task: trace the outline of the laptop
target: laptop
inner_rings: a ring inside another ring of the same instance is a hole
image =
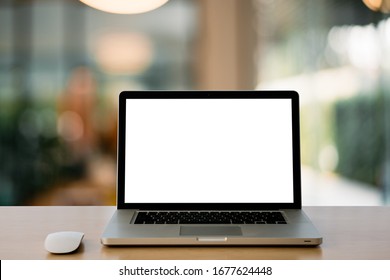
[[[315,246],[321,244],[322,237],[301,209],[300,140],[299,133],[299,95],[291,91],[129,91],[120,93],[119,102],[117,188],[117,209],[100,238],[103,245],[224,245],[292,245]]]

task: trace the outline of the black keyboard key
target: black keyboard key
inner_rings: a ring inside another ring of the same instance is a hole
[[[139,212],[136,219],[135,224],[287,224],[281,212],[273,211],[274,212],[266,211],[257,212],[245,211],[225,211],[227,212],[201,211],[191,212],[183,211],[179,212],[175,211],[152,211],[148,212]]]

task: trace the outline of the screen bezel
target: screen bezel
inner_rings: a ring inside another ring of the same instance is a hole
[[[163,210],[251,210],[274,209],[301,209],[302,205],[301,198],[301,174],[300,151],[299,109],[299,96],[297,92],[293,91],[122,91],[119,96],[118,129],[117,164],[117,209]],[[223,98],[227,99],[291,99],[292,125],[293,177],[293,203],[125,203],[125,163],[126,121],[126,99],[203,99],[209,98],[219,99]]]

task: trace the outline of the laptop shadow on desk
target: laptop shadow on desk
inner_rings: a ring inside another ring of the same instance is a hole
[[[231,246],[227,247],[211,246],[200,247],[180,246],[171,247],[161,246],[145,246],[141,247],[127,246],[112,246],[110,247],[102,247],[101,254],[104,258],[111,259],[144,260],[232,260],[301,260],[322,259],[322,250],[320,246],[313,247],[291,246]]]

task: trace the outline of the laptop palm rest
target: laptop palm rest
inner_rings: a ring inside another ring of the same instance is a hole
[[[241,228],[238,226],[181,226],[180,229],[180,235],[189,236],[241,236],[242,234]]]

